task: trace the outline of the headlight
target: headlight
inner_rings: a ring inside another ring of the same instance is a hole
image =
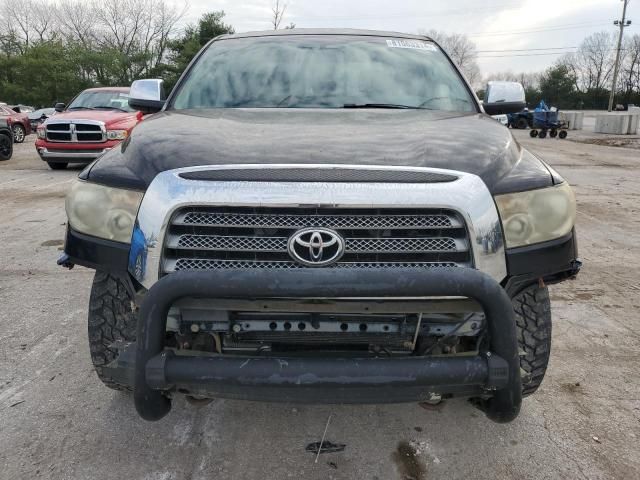
[[[108,130],[107,133],[107,139],[110,140],[122,140],[126,139],[128,135],[128,131],[126,130]]]
[[[123,243],[130,243],[134,224],[138,209],[144,193],[135,191],[113,188],[83,181],[76,181],[66,198],[66,211],[70,225],[73,229],[86,234]]]
[[[546,241],[561,237],[569,233],[574,226],[576,214],[576,204],[573,192],[567,182],[558,186],[529,191],[496,196],[495,198],[502,221],[507,248],[517,247]]]
[[[42,139],[46,139],[46,133],[44,128],[38,128],[37,131],[37,138]]]

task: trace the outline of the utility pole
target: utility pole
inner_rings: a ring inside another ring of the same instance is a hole
[[[609,101],[608,110],[610,112],[612,111],[615,93],[616,88],[619,65],[621,46],[623,38],[624,28],[627,26],[631,25],[631,21],[626,19],[626,12],[627,6],[630,0],[622,0],[624,4],[623,9],[622,20],[615,20],[614,25],[618,26],[620,30],[617,48],[616,58],[614,67],[613,80]]]

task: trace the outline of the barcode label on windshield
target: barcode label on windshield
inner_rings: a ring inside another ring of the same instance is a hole
[[[432,44],[428,42],[416,40],[400,39],[388,39],[386,40],[388,47],[396,48],[417,49],[425,50],[430,51],[436,51],[436,47]]]

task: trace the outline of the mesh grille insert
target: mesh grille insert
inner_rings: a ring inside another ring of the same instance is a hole
[[[335,264],[320,268],[427,268],[471,266],[472,262],[464,219],[456,212],[444,209],[410,209],[406,208],[384,209],[362,209],[318,208],[186,207],[176,212],[171,219],[164,242],[162,266],[164,274],[179,270],[267,268],[274,269],[309,268],[295,260],[289,251],[289,241],[300,229],[312,227],[330,229],[344,240],[344,253]]]

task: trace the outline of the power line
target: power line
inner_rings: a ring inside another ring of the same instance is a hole
[[[577,46],[572,46],[570,47],[555,47],[541,48],[519,49],[512,49],[490,50],[478,50],[477,53],[489,53],[512,52],[520,52],[533,51],[554,50],[577,49]]]
[[[597,23],[593,23],[571,24],[559,25],[536,29],[526,30],[520,30],[496,32],[481,32],[468,34],[469,37],[497,36],[510,35],[515,35],[537,33],[549,31],[557,31],[591,27],[608,25],[610,24],[601,22]]]
[[[527,57],[534,56],[557,55],[563,55],[567,53],[574,53],[568,51],[566,52],[561,52],[539,53],[522,54],[500,55],[480,55],[476,58],[496,58],[517,57]]]
[[[471,8],[463,9],[459,8],[444,10],[421,14],[414,11],[408,12],[397,12],[380,15],[360,15],[356,16],[350,15],[293,15],[293,20],[302,23],[309,20],[347,20],[351,21],[366,20],[382,20],[390,18],[423,18],[449,16],[462,16],[477,13],[485,13],[490,9],[494,9],[499,8],[503,11],[513,10],[521,8],[521,6],[515,5],[511,2],[504,2],[500,3],[485,5],[480,8]]]
[[[568,51],[553,52],[541,53],[517,54],[495,55],[478,55],[477,58],[494,58],[507,57],[532,56],[555,55],[561,55],[569,53],[578,53],[575,51],[566,50]],[[613,48],[606,51],[616,51],[617,49]],[[619,49],[621,52],[626,51],[624,48]],[[504,50],[504,52],[509,52],[509,50]],[[495,52],[500,52],[499,50]]]

